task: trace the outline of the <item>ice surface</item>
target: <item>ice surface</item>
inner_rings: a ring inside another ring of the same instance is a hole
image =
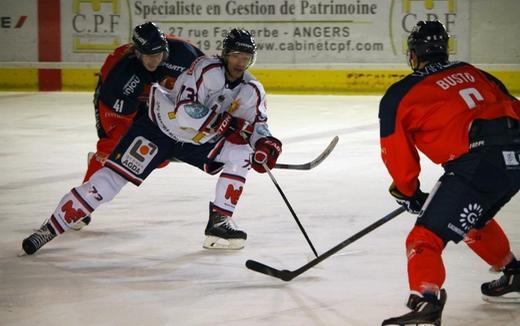
[[[216,179],[184,164],[174,164],[153,173],[140,188],[128,184],[116,199],[96,210],[91,225],[79,232],[70,232],[54,240],[33,256],[17,257],[21,249],[21,241],[53,211],[62,195],[81,182],[86,167],[87,153],[95,149],[96,134],[90,93],[0,93],[0,206],[0,325],[338,325],[367,326],[379,325],[383,319],[405,312],[404,302],[408,297],[404,240],[415,218],[405,213],[359,240],[292,281],[286,282],[250,271],[243,265],[247,259],[254,259],[280,269],[295,269],[311,259],[313,254],[269,177],[251,172],[234,220],[249,234],[245,250],[230,252],[204,250],[202,245],[208,202],[212,198]],[[271,131],[285,143],[280,163],[297,163],[309,161],[319,154],[336,134],[341,141],[326,161],[312,171],[274,170],[274,174],[319,253],[324,252],[396,208],[387,191],[390,180],[379,156],[377,112],[379,97],[305,96],[269,95],[268,99]],[[480,298],[480,283],[498,277],[487,272],[487,266],[464,245],[449,244],[444,254],[447,276],[448,301],[444,312],[443,325],[520,325],[520,305],[500,305],[485,303]],[[510,237],[512,249],[520,253],[520,201],[518,195],[501,213],[498,219]],[[441,173],[441,169],[424,161],[422,187],[429,190]]]

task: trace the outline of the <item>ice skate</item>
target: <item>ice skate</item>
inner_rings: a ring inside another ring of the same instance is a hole
[[[56,237],[54,230],[50,227],[48,223],[44,223],[41,227],[28,237],[22,241],[22,245],[23,251],[28,255],[32,255],[37,251],[44,245],[51,240]]]
[[[496,303],[520,303],[520,267],[506,267],[503,271],[503,275],[499,279],[489,282],[483,283],[481,286],[482,297],[484,301]]]
[[[214,209],[213,203],[210,203],[210,216],[205,231],[206,238],[204,242],[203,247],[207,249],[243,249],[247,237],[247,233],[237,229],[230,217],[217,213]]]
[[[440,299],[420,296],[415,294],[411,294],[408,300],[407,307],[409,307],[412,311],[401,316],[384,320],[381,326],[388,325],[396,325],[400,326],[411,325],[417,326],[428,325],[440,326],[443,308],[445,304],[447,297],[446,291],[443,288],[440,292]]]
[[[75,231],[79,231],[85,227],[85,226],[89,225],[91,221],[91,217],[90,216],[86,216],[86,217],[79,221],[73,225],[72,224],[71,229]]]

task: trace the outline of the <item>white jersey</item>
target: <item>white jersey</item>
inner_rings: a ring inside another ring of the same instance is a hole
[[[219,136],[212,127],[223,112],[228,111],[232,116],[243,119],[254,126],[254,131],[249,141],[252,146],[261,137],[271,136],[266,123],[267,119],[264,87],[250,73],[246,72],[241,80],[231,84],[227,84],[225,78],[225,68],[223,63],[218,57],[200,57],[177,79],[173,90],[169,90],[157,84],[153,84],[149,105],[149,117],[156,123],[163,133],[178,141],[200,144],[217,140]]]

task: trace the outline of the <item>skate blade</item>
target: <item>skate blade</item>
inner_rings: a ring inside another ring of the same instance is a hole
[[[80,221],[75,224],[71,226],[70,227],[71,230],[75,231],[79,231],[84,228],[84,227],[88,225],[84,223],[85,222]]]
[[[210,249],[236,250],[238,250],[244,248],[245,244],[245,240],[243,239],[225,239],[213,236],[207,236],[203,244],[203,248]]]
[[[392,323],[386,324],[384,325],[393,326],[439,326],[441,325],[440,322],[428,323],[421,323],[407,322],[403,323],[395,322],[397,323]]]
[[[520,303],[520,292],[516,292],[512,293],[509,293],[503,296],[499,296],[495,297],[490,296],[482,295],[482,299],[487,302],[494,303]]]
[[[21,257],[28,256],[28,255],[23,249],[16,255],[19,257]]]

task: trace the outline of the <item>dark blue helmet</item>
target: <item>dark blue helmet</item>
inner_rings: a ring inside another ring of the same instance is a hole
[[[133,33],[132,40],[136,50],[142,54],[149,55],[158,53],[163,52],[168,53],[168,43],[164,34],[153,22],[148,22],[143,24],[136,26]]]
[[[419,21],[412,30],[407,41],[409,51],[414,51],[419,59],[424,60],[438,59],[439,60],[444,61],[448,59],[448,44],[449,36],[443,24],[438,21]]]
[[[256,44],[254,38],[250,32],[243,29],[234,28],[225,36],[223,43],[222,57],[225,58],[229,53],[234,52],[241,52],[251,54],[252,57],[249,66],[250,66],[255,62],[256,58],[257,49]]]

